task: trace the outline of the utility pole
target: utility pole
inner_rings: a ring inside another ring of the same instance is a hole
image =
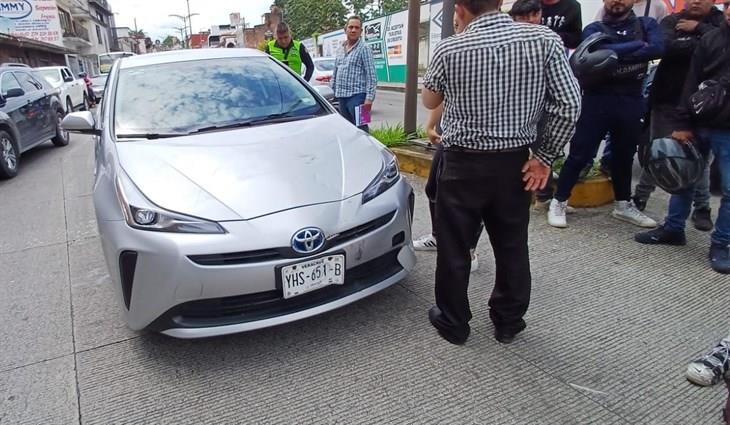
[[[442,18],[441,39],[443,40],[453,35],[455,31],[453,26],[454,12],[455,5],[454,0],[444,0],[443,3],[442,14]]]
[[[189,0],[186,0],[187,8],[187,18],[189,29],[188,35],[189,34],[191,38],[193,33],[191,19],[192,16],[190,10],[190,4]],[[189,43],[188,44],[188,48],[190,48]]]
[[[406,134],[412,134],[416,132],[417,128],[417,105],[418,83],[418,64],[419,42],[420,12],[420,0],[409,0],[408,17],[407,52],[407,63],[406,88],[404,118],[404,127]]]

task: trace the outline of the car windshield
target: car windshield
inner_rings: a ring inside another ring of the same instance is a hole
[[[53,86],[56,87],[61,85],[62,83],[61,77],[59,71],[51,69],[45,70],[37,70],[37,72]]]
[[[287,71],[268,57],[248,57],[244,58],[225,58],[151,65],[120,70],[115,99],[115,134],[169,134],[188,133],[216,127],[232,126],[254,122],[261,123],[270,118],[294,117],[301,118],[328,113],[309,90]]]
[[[320,71],[334,71],[335,67],[335,60],[331,59],[333,60],[325,60],[315,61],[315,67]]]
[[[108,77],[108,75],[102,75],[100,76],[96,76],[91,78],[92,85],[97,86],[104,86]]]

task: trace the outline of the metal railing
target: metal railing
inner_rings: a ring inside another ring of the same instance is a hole
[[[67,30],[69,29],[64,30],[63,36],[66,37],[77,37],[90,42],[90,38],[88,30],[84,27],[80,26],[73,30]]]

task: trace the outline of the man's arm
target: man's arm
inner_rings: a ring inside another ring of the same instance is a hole
[[[440,44],[435,48],[432,60],[424,77],[422,95],[422,102],[426,108],[432,110],[437,108],[443,102],[446,89],[446,77],[443,54]]]
[[[336,56],[335,63],[335,64],[331,81],[331,86],[334,92],[336,93],[337,75],[338,66],[339,62],[339,58],[337,57]]]
[[[571,19],[570,23],[565,28],[563,31],[559,31],[558,34],[566,47],[570,49],[575,49],[581,43],[582,23],[582,15],[580,3],[574,1],[573,6],[574,10],[570,13]]]
[[[692,115],[690,109],[689,100],[692,94],[696,92],[702,80],[702,65],[704,62],[704,47],[701,41],[693,55],[690,66],[684,85],[680,101],[675,109],[674,120],[674,131],[691,131],[692,127]]]
[[[697,39],[692,35],[684,34],[680,35],[675,28],[679,20],[678,15],[671,15],[662,20],[660,24],[660,28],[664,36],[665,46],[664,58],[679,58],[686,57],[691,60],[692,54],[698,43]]]
[[[642,48],[620,59],[624,62],[629,63],[637,63],[646,62],[661,58],[664,52],[664,39],[663,34],[656,20],[652,18],[639,18],[647,38],[646,42]]]
[[[302,61],[306,68],[304,79],[309,82],[313,74],[314,70],[314,64],[311,56],[304,45],[305,44],[300,44],[300,56],[302,59]]]
[[[372,104],[375,98],[377,86],[377,75],[376,73],[374,59],[371,48],[365,44],[365,56],[364,60],[365,64],[365,77],[367,85],[366,90],[366,97],[365,104]],[[364,43],[364,39],[362,42]]]
[[[550,166],[573,136],[575,130],[575,126],[580,114],[581,104],[581,96],[578,84],[574,77],[559,41],[556,39],[550,43],[550,51],[546,65],[546,83],[547,83],[545,112],[547,116],[547,121],[543,143],[535,154],[538,160],[545,165]]]
[[[640,41],[628,41],[630,42],[618,43],[603,43],[599,45],[600,48],[612,50],[617,54],[620,59],[640,49],[644,46],[644,42]],[[594,33],[603,33],[600,23],[591,23],[583,31],[582,39],[584,40]]]

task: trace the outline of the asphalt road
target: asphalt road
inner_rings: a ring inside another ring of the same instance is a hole
[[[404,119],[405,93],[383,90],[378,90],[377,92],[372,114],[372,123],[371,127],[377,128],[384,125],[391,126],[403,123]],[[420,126],[424,126],[428,117],[428,110],[422,104],[420,94],[417,103],[417,121]]]

